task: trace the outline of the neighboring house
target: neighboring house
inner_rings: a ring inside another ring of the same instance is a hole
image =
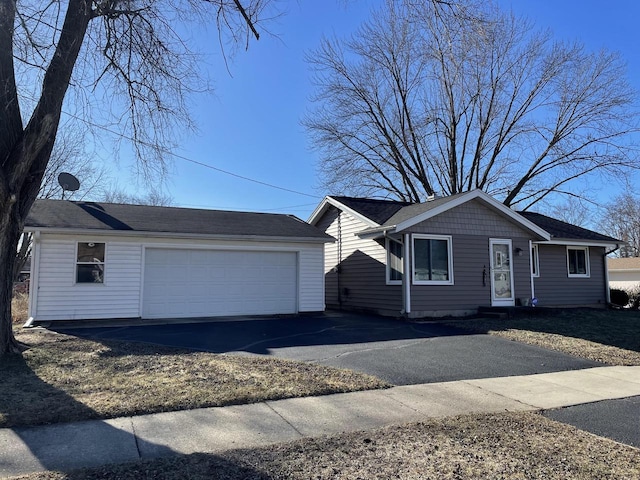
[[[242,315],[287,314],[324,310],[324,284],[323,265],[324,243],[335,239],[294,216],[285,215],[53,200],[36,200],[25,224],[25,230],[34,233],[31,277],[30,316],[36,321],[88,319],[138,318],[151,319]]]
[[[631,257],[627,258],[609,258],[608,262],[609,284],[610,288],[621,289],[627,291],[632,291],[640,289],[640,257]]]
[[[517,213],[480,190],[475,190],[415,204],[394,201],[332,196],[325,197],[308,221],[338,240],[325,246],[326,303],[328,307],[372,311],[385,315],[414,317],[471,314],[483,306],[504,306],[527,305],[536,297],[538,306],[604,306],[609,301],[605,263],[607,254],[619,247],[618,240],[535,213]]]

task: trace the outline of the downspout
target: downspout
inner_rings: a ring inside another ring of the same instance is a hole
[[[41,231],[35,230],[33,237],[32,256],[31,260],[29,286],[28,318],[23,327],[31,327],[35,319],[37,313],[36,309],[39,280],[40,252],[41,242]]]
[[[535,283],[533,273],[533,267],[535,259],[534,260],[533,253],[533,247],[532,242],[533,241],[529,240],[529,245],[530,267],[530,271],[531,293],[531,299],[533,300],[535,297]],[[539,264],[538,267],[539,269]]]
[[[337,259],[336,271],[337,293],[338,307],[340,311],[342,308],[342,297],[340,277],[342,257],[342,236],[341,223],[342,211],[339,211],[338,218],[338,226],[337,224],[338,232]]]
[[[404,235],[404,244],[403,267],[403,273],[402,277],[403,281],[402,285],[403,289],[403,300],[404,314],[408,317],[411,312],[411,302],[410,279],[411,272],[410,269],[410,263],[409,259],[410,255],[410,234],[406,233]]]
[[[604,267],[605,281],[605,299],[607,304],[611,304],[610,295],[609,281],[608,266],[608,255],[620,248],[618,243],[615,248],[608,252],[606,250],[603,256]]]

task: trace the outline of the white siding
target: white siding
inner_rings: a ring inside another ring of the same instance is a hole
[[[633,271],[629,271],[609,270],[609,287],[611,288],[620,289],[628,291],[633,291],[640,290],[640,271],[637,270]]]
[[[141,318],[143,271],[143,251],[145,247],[170,248],[191,248],[204,249],[285,251],[297,253],[299,259],[298,312],[324,311],[323,244],[310,243],[250,241],[216,241],[200,239],[148,238],[113,236],[71,236],[56,234],[42,234],[39,243],[39,265],[34,265],[37,269],[38,287],[30,315],[39,321],[84,319]],[[83,241],[105,242],[107,246],[105,262],[105,284],[75,284],[75,243]]]
[[[324,251],[323,245],[320,244],[306,247],[300,250],[299,257],[299,311],[304,312],[325,311],[324,290],[324,277],[323,273]]]
[[[104,284],[75,284],[76,241],[50,240],[43,238],[40,245],[40,262],[38,276],[37,304],[32,315],[38,320],[61,320],[111,318],[130,318],[139,316],[140,285],[141,279],[141,245],[113,242],[107,243],[104,280]]]

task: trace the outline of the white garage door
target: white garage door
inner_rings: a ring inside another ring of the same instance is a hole
[[[208,250],[169,249],[148,248],[145,254],[145,263],[142,318],[202,317],[207,316],[279,314],[297,313],[297,256],[295,252],[220,251]]]

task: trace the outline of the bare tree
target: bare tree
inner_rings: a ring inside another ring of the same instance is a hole
[[[152,188],[148,192],[144,193],[131,194],[126,192],[116,185],[111,186],[113,187],[103,191],[100,195],[102,201],[110,203],[132,204],[141,205],[164,206],[169,206],[173,204],[173,198],[168,194],[158,189]]]
[[[91,160],[92,155],[87,151],[87,144],[85,136],[74,122],[66,122],[59,130],[42,182],[37,198],[63,198],[62,188],[58,181],[58,175],[63,172],[68,172],[80,179],[80,190],[65,193],[67,199],[75,198],[80,199],[102,189],[102,184],[107,176],[104,166],[98,165]],[[16,281],[31,254],[32,240],[32,233],[23,232],[19,241],[19,245],[14,264],[14,281]]]
[[[600,226],[602,231],[613,237],[628,242],[617,253],[622,257],[636,257],[640,256],[640,196],[634,194],[630,192],[626,192],[616,197],[612,202],[605,205],[605,211],[600,221]]]
[[[557,219],[568,223],[586,228],[592,227],[595,204],[585,196],[569,195],[564,201],[553,203],[547,210],[547,214]]]
[[[163,153],[173,145],[174,127],[190,125],[185,99],[192,90],[200,88],[198,59],[178,34],[176,26],[180,22],[196,20],[214,24],[219,34],[218,42],[247,42],[251,36],[258,37],[258,25],[270,0],[53,0],[45,2],[33,0],[0,0],[0,151],[0,267],[4,273],[0,278],[0,355],[21,350],[11,330],[11,298],[14,258],[25,219],[41,187],[57,134],[64,102],[70,86],[76,100],[75,105],[80,114],[116,129],[135,139],[134,145],[144,168],[164,172]],[[29,112],[20,112],[28,105],[33,105]]]
[[[588,52],[581,44],[556,42],[548,32],[537,31],[529,21],[503,12],[490,2],[442,2],[435,0],[389,1],[349,39],[327,39],[307,58],[314,69],[315,105],[303,121],[321,157],[320,167],[325,187],[337,193],[376,195],[417,202],[432,194],[452,194],[479,188],[503,200],[506,205],[525,210],[551,194],[570,192],[574,180],[601,174],[615,174],[639,167],[632,135],[637,132],[637,113],[631,108],[636,95],[627,82],[624,63],[615,52]]]

